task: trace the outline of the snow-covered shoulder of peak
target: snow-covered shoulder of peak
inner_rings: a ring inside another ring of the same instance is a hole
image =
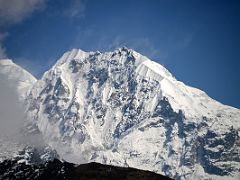
[[[199,89],[186,85],[182,82],[177,80],[165,67],[157,63],[138,53],[134,52],[137,58],[142,60],[140,64],[136,67],[136,73],[140,76],[148,79],[152,79],[160,82],[160,88],[162,92],[162,96],[167,97],[175,111],[183,110],[186,116],[190,118],[196,117],[207,117],[212,118],[217,116],[226,118],[231,119],[231,123],[225,122],[229,125],[236,124],[240,129],[240,122],[239,124],[240,118],[239,119],[240,113],[239,109],[229,106],[223,104],[215,100],[210,97],[203,91]],[[232,118],[227,118],[230,114]]]
[[[136,70],[136,72],[139,76],[152,79],[160,82],[164,79],[170,80],[174,80],[173,76],[161,65],[157,63],[146,58],[145,59],[145,60],[139,64]]]
[[[1,60],[0,61],[0,76],[5,79],[6,79],[7,82],[6,83],[12,88],[16,89],[17,92],[19,96],[19,99],[22,100],[25,98],[26,94],[37,80],[36,79],[36,78],[24,69],[21,67],[15,64],[12,60],[8,59],[3,59]]]

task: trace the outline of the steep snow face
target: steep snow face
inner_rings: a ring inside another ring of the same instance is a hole
[[[8,59],[3,59],[1,60],[0,61],[0,76],[5,78],[8,81],[7,84],[18,93],[19,97],[20,100],[24,100],[29,90],[33,85],[36,81],[35,77],[34,77],[29,73],[25,70],[19,66],[12,62],[12,60]]]
[[[175,178],[216,178],[220,177],[236,178],[240,169],[239,135],[240,123],[240,110],[223,105],[212,99],[205,93],[197,89],[188,86],[176,80],[163,66],[132,50],[126,48],[122,48],[111,52],[102,53],[98,52],[86,52],[76,49],[64,54],[52,68],[44,74],[43,78],[35,83],[28,97],[29,118],[36,124],[46,140],[58,153],[63,159],[75,163],[81,163],[96,161],[101,163],[135,167],[153,171]]]

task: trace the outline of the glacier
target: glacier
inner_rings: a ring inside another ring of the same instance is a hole
[[[56,150],[61,159],[70,162],[80,164],[94,162],[119,166],[132,167],[148,170],[177,179],[239,179],[240,163],[240,110],[220,103],[210,97],[204,92],[196,88],[190,87],[179,81],[164,67],[133,50],[123,47],[111,52],[85,52],[79,49],[74,49],[65,53],[52,68],[45,72],[41,79],[35,81],[30,78],[31,85],[23,99],[26,106],[28,130],[37,129],[42,135],[45,141],[51,148]]]

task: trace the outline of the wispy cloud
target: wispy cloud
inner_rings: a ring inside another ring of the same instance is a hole
[[[178,49],[182,49],[188,47],[193,40],[194,34],[195,33],[188,33],[190,34],[186,34],[181,41],[177,42],[176,45],[177,50]]]
[[[6,49],[3,44],[4,41],[9,34],[8,35],[7,29],[8,27],[15,24],[20,23],[25,19],[29,17],[35,11],[43,9],[47,0],[0,0],[0,58],[7,58]]]
[[[9,26],[7,25],[15,24],[20,22],[31,15],[34,11],[42,9],[44,7],[46,0],[0,0],[0,26]]]
[[[102,37],[97,44],[97,49],[101,49],[109,51],[111,51],[117,48],[125,46],[127,47],[135,50],[150,58],[158,60],[162,62],[167,56],[167,54],[162,52],[154,43],[155,42],[151,41],[148,37],[137,37],[129,38],[122,36],[117,36],[112,38],[106,37]]]
[[[146,56],[154,60],[156,60],[163,64],[164,64],[165,59],[166,60],[168,56],[167,52],[162,51],[150,38],[146,37],[130,37],[130,38],[123,35],[119,35],[115,36],[103,34],[99,34],[95,28],[91,28],[83,30],[81,28],[78,32],[78,35],[76,35],[75,40],[69,48],[80,48],[84,47],[88,49],[82,49],[84,50],[97,51],[95,50],[104,51],[112,51],[118,48],[125,46],[132,49],[137,51]]]
[[[3,46],[2,43],[4,40],[8,35],[8,33],[6,32],[1,33],[0,31],[0,59],[5,58],[7,57],[6,50]]]
[[[6,52],[6,48],[2,47],[2,44],[0,42],[0,59],[3,59],[7,57]]]
[[[70,0],[69,3],[69,4],[64,11],[64,15],[68,16],[69,17],[80,17],[84,16],[85,8],[85,1],[83,0]]]
[[[131,45],[133,49],[139,50],[147,55],[152,58],[157,58],[155,57],[161,56],[161,52],[160,51],[153,43],[149,38],[143,37],[145,38],[140,38],[134,41],[133,40]]]
[[[6,136],[11,135],[17,132],[23,123],[24,115],[24,110],[21,106],[20,102],[19,101],[19,97],[15,89],[10,86],[8,82],[8,80],[5,75],[0,74],[0,86],[1,90],[0,97],[0,136],[4,135]]]

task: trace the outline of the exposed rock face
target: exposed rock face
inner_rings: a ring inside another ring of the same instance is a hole
[[[20,164],[13,160],[6,160],[0,163],[0,176],[1,180],[6,180],[10,179],[21,180],[23,179],[28,180],[44,180],[48,179],[55,180],[98,180],[110,180],[114,179],[119,180],[133,180],[137,179],[142,180],[170,180],[170,178],[151,172],[130,168],[124,168],[105,165],[94,163],[85,164],[77,166],[73,164],[65,162],[60,161],[55,159],[55,160],[36,165],[27,165],[24,163],[20,163]]]

